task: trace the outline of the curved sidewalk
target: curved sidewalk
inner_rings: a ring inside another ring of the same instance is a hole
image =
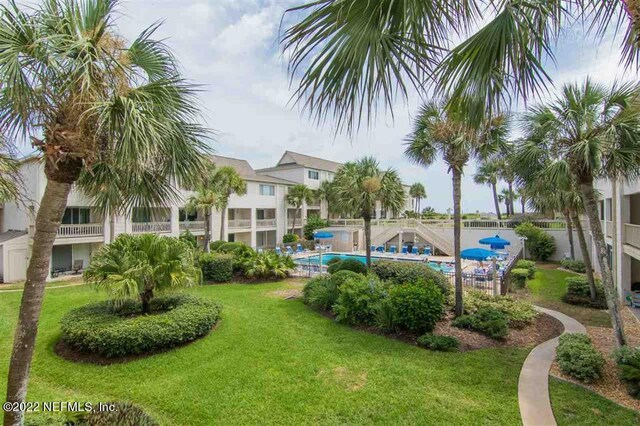
[[[558,338],[554,338],[539,345],[532,350],[524,362],[519,378],[518,387],[518,395],[521,417],[524,426],[541,426],[556,425],[551,405],[549,391],[549,371],[555,357],[555,350],[558,344]],[[561,321],[564,327],[564,333],[586,333],[585,327],[573,318],[559,312],[535,306],[537,310]]]

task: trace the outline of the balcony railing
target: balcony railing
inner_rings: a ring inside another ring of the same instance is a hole
[[[300,218],[296,218],[295,221],[295,226],[296,228],[303,227],[304,225],[304,219]],[[287,222],[288,227],[294,226],[293,225],[294,220],[293,218],[289,218]]]
[[[407,219],[375,219],[371,221],[372,226],[390,226],[394,227],[403,226],[409,227],[421,224],[429,228],[453,228],[453,220],[429,220]],[[523,221],[499,220],[462,220],[462,227],[472,229],[513,229]],[[564,221],[550,220],[536,220],[531,222],[536,226],[545,229],[563,229],[567,226]],[[331,219],[329,223],[333,226],[363,226],[363,219]]]
[[[640,248],[640,225],[630,224],[624,224],[624,243],[636,248]]]
[[[234,219],[228,221],[228,227],[231,228],[251,228],[251,220],[249,219]]]
[[[167,233],[171,232],[171,222],[142,222],[140,223],[132,223],[132,233]]]
[[[606,236],[612,238],[613,238],[613,225],[612,221],[607,221],[605,222],[605,226]]]
[[[104,225],[101,223],[91,223],[87,224],[61,224],[56,235],[60,238],[87,237],[96,236],[102,236],[104,232]]]
[[[272,219],[258,219],[256,222],[256,226],[259,228],[269,228],[276,227],[276,219],[274,218]]]
[[[179,223],[179,227],[180,231],[190,230],[191,231],[199,231],[204,230],[205,225],[205,221],[183,221]]]

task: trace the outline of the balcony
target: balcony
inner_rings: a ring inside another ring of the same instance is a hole
[[[179,229],[181,232],[186,230],[193,231],[203,231],[205,227],[205,222],[203,221],[183,221],[179,223]]]
[[[630,224],[627,223],[623,225],[624,233],[624,243],[633,247],[640,249],[640,225]]]
[[[257,228],[275,228],[276,226],[276,219],[274,218],[272,219],[257,219],[256,224]]]
[[[63,238],[86,237],[102,236],[104,232],[104,225],[101,223],[91,223],[87,224],[61,224],[57,232],[57,238]]]
[[[606,237],[613,238],[613,225],[612,221],[606,221],[605,224],[605,229]]]
[[[251,220],[249,219],[233,219],[228,221],[228,228],[241,229],[250,229],[251,227]]]
[[[132,225],[132,233],[171,233],[171,222],[143,222],[135,223],[135,221]]]
[[[304,219],[300,218],[296,218],[295,221],[295,226],[296,228],[300,228],[304,226]],[[294,220],[293,218],[289,218],[287,222],[287,225],[290,229],[293,225]]]

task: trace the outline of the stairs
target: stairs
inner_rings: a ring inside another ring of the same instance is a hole
[[[417,220],[404,220],[393,225],[382,225],[383,230],[377,233],[372,232],[372,245],[383,245],[396,236],[401,232],[412,232],[417,234],[422,240],[430,242],[435,247],[447,255],[453,255],[453,244]],[[398,250],[402,249],[398,246]]]

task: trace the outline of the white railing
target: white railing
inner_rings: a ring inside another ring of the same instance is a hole
[[[375,219],[371,221],[372,226],[412,227],[418,224],[433,228],[453,228],[453,220],[430,220],[408,219]],[[510,220],[461,220],[462,227],[472,229],[512,229],[525,221],[521,220],[512,221]],[[565,229],[566,225],[564,221],[552,220],[534,220],[530,222],[536,226],[545,229]],[[332,219],[329,223],[333,226],[363,226],[363,219]]]
[[[133,222],[132,225],[132,233],[167,233],[171,232],[171,222],[145,222],[137,223]]]
[[[85,237],[94,236],[102,236],[104,232],[104,225],[100,223],[92,223],[88,224],[61,224],[56,235],[60,238]]]
[[[298,228],[303,226],[305,221],[301,218],[296,218],[295,221],[295,227]],[[292,227],[293,225],[294,220],[295,219],[291,218],[287,220],[288,227]]]
[[[269,228],[276,227],[276,219],[274,218],[272,219],[258,219],[256,222],[256,226],[259,228]]]
[[[231,228],[251,228],[251,220],[249,219],[234,219],[228,221],[228,227]]]
[[[624,226],[624,243],[632,246],[640,249],[640,225],[631,224],[625,223]]]
[[[204,230],[205,226],[205,222],[203,221],[183,221],[179,223],[179,227],[180,231],[191,230],[197,231]]]

